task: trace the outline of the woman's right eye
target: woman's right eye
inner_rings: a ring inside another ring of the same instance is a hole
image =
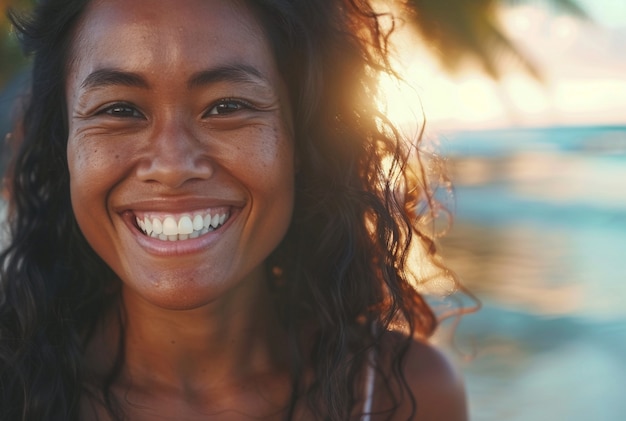
[[[124,118],[143,118],[143,115],[134,107],[127,104],[115,104],[101,110],[99,114],[106,114],[113,117]]]

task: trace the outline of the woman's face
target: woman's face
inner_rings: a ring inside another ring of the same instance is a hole
[[[73,209],[81,230],[92,247],[119,276],[127,290],[159,306],[174,309],[193,308],[208,303],[245,281],[254,281],[263,276],[263,262],[282,239],[290,223],[294,193],[294,153],[288,104],[268,41],[249,9],[231,0],[190,0],[180,4],[163,0],[94,0],[88,7],[76,31],[66,88],[69,118],[68,158]]]

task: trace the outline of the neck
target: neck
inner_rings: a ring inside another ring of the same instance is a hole
[[[211,388],[222,389],[228,384],[242,384],[256,377],[279,372],[286,373],[284,350],[285,337],[275,312],[272,298],[267,289],[267,283],[257,278],[254,282],[245,282],[220,298],[201,307],[189,310],[170,310],[157,307],[130,291],[123,289],[120,302],[122,307],[121,315],[125,342],[124,358],[121,379],[134,389],[152,388],[159,385],[171,390],[195,390]],[[102,362],[102,354],[116,355],[114,335],[119,337],[119,317],[109,317],[104,333],[94,341],[92,348]]]

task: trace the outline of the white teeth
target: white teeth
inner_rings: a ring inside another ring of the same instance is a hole
[[[202,230],[203,226],[203,217],[199,214],[198,214],[194,217],[193,222],[193,229],[194,231],[198,231]]]
[[[181,235],[186,235],[190,234],[194,231],[193,224],[189,216],[184,216],[179,220],[178,225],[178,234]]]
[[[152,222],[153,230],[154,233],[158,235],[162,234],[163,232],[163,228],[162,223],[159,219],[155,218],[154,218]]]
[[[228,212],[212,214],[208,212],[206,214],[184,215],[179,218],[172,216],[167,216],[164,220],[154,217],[136,218],[137,225],[145,235],[165,241],[177,241],[197,238],[202,235],[215,230],[225,223],[229,216]]]
[[[143,228],[149,235],[153,230],[153,226],[152,222],[149,218],[145,218],[145,219],[143,222]]]
[[[167,235],[168,236],[177,235],[178,233],[178,225],[173,217],[166,217],[164,221],[163,222],[163,234]]]

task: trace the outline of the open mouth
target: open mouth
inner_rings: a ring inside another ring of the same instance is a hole
[[[230,217],[230,210],[226,209],[214,209],[210,210],[200,211],[178,215],[170,215],[166,216],[146,214],[142,215],[135,215],[135,221],[138,229],[146,236],[164,241],[183,241],[200,237],[218,229],[226,223]]]

